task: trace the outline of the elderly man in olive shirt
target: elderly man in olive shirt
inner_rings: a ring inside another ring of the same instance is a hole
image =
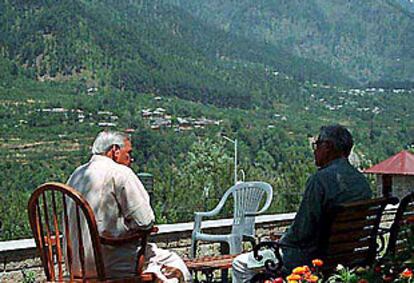
[[[322,126],[318,138],[313,144],[315,164],[319,168],[318,172],[309,177],[301,204],[293,223],[279,241],[283,246],[281,251],[285,269],[289,271],[297,266],[307,264],[313,259],[319,256],[318,243],[326,214],[329,209],[338,204],[371,198],[372,194],[370,187],[365,177],[349,163],[348,158],[353,146],[352,136],[346,128],[340,125]],[[248,267],[254,266],[252,253],[239,255],[233,262],[234,282],[247,282],[256,274],[257,270]]]

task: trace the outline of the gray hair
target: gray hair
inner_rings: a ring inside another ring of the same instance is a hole
[[[120,132],[104,131],[99,133],[94,142],[92,148],[92,153],[93,155],[97,155],[105,153],[109,150],[110,150],[113,145],[116,145],[122,148],[125,146],[125,141],[129,137],[125,134]]]
[[[353,139],[351,133],[342,125],[337,124],[335,125],[322,126],[320,129],[319,140],[322,141],[331,141],[334,147],[334,149],[343,153],[347,156],[349,155],[352,149],[353,145]]]

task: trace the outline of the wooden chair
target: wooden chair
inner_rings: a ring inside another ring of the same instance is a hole
[[[141,247],[146,246],[148,236],[150,232],[154,232],[158,229],[155,228],[150,231],[143,231],[127,237],[119,238],[104,237],[99,235],[93,210],[79,192],[69,186],[59,183],[46,183],[37,188],[32,194],[28,204],[29,220],[36,243],[43,265],[47,280],[53,282],[150,282],[155,280],[154,275],[149,273],[143,273],[144,255],[144,249],[141,248],[138,257],[137,268],[137,273],[135,277],[117,279],[109,278],[105,272],[102,250],[102,245],[110,245],[114,246],[121,245],[127,242],[135,241],[133,242],[141,241]],[[80,224],[82,218],[86,221],[92,246],[96,272],[97,276],[93,278],[86,278],[85,255],[86,253],[83,240],[85,236]],[[79,278],[75,277],[73,270],[73,261],[74,253],[78,253],[80,261],[81,271],[82,276]],[[69,215],[68,208],[70,199],[73,204],[76,216]],[[72,241],[76,235],[79,244],[79,248],[76,252],[72,246]],[[77,233],[68,228],[71,221],[76,221]],[[63,237],[66,241],[66,245],[63,244]],[[67,260],[64,260],[64,252],[65,252]]]
[[[401,259],[408,258],[413,255],[414,249],[414,191],[406,196],[402,199],[396,213],[393,224],[391,226],[390,231],[390,235],[388,244],[386,252],[386,256],[396,257]]]
[[[326,213],[326,217],[322,226],[326,228],[321,231],[322,236],[319,245],[319,250],[321,253],[318,257],[324,261],[323,271],[329,273],[339,264],[350,267],[368,265],[372,264],[376,257],[377,253],[377,239],[379,226],[383,212],[387,204],[397,204],[398,198],[380,198],[376,199],[366,200],[343,204],[332,208]],[[277,242],[261,242],[254,249],[254,256],[260,260],[259,250],[264,247],[272,249],[279,260],[277,264],[273,262],[266,263],[267,272],[259,275],[254,278],[253,282],[261,282],[269,278],[280,275],[283,263],[279,250],[280,244]]]

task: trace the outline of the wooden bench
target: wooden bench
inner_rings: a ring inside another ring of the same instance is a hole
[[[326,229],[323,233],[324,236],[321,241],[320,248],[324,252],[321,256],[324,261],[324,270],[331,271],[339,264],[350,267],[358,266],[371,265],[377,257],[378,251],[378,243],[377,245],[379,227],[385,207],[389,204],[394,204],[398,203],[398,198],[379,198],[340,205],[332,209],[329,214],[331,216],[327,221]]]
[[[377,242],[379,227],[384,209],[389,204],[397,204],[398,198],[379,198],[354,202],[340,205],[332,208],[326,214],[323,225],[320,225],[326,229],[321,230],[321,237],[318,249],[322,252],[318,257],[324,261],[323,271],[327,273],[331,272],[339,264],[350,267],[369,265],[373,263],[377,255]],[[266,266],[267,270],[264,275],[257,276],[257,281],[259,282],[267,278],[271,278],[280,275],[281,265],[273,263]],[[264,247],[269,248],[275,251],[276,257],[281,257],[278,253],[279,242],[264,242],[258,244],[254,250],[256,258],[258,255],[258,250]]]
[[[232,255],[225,254],[225,255],[212,256],[208,256],[192,259],[183,259],[186,265],[192,274],[195,274],[195,282],[199,282],[197,276],[198,271],[202,273],[206,276],[206,282],[212,282],[213,276],[214,271],[219,270],[229,270],[232,266],[232,260],[240,254]],[[270,240],[274,241],[279,240],[283,233],[276,233],[269,236]],[[222,283],[227,282],[222,277]]]
[[[214,271],[219,270],[227,270],[231,268],[233,259],[238,255],[221,255],[217,256],[208,256],[192,259],[184,259],[184,261],[191,273],[195,275],[195,282],[199,282],[197,275],[198,272],[202,272],[206,277],[206,282],[212,282],[213,276]]]

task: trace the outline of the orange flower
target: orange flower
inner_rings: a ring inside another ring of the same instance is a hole
[[[288,283],[299,283],[299,281],[295,280],[288,280]]]
[[[310,271],[306,272],[303,276],[305,277],[303,278],[308,278],[313,274],[311,273],[313,272]]]
[[[407,268],[401,273],[401,277],[404,278],[408,279],[413,277],[413,271],[411,269]]]
[[[285,278],[289,281],[294,280],[300,280],[303,278],[298,274],[292,274],[288,276]]]
[[[295,274],[303,275],[304,274],[310,271],[310,268],[309,267],[305,265],[306,266],[295,267],[297,268],[293,269],[292,273]]]
[[[307,282],[312,283],[317,283],[319,279],[319,277],[315,275],[310,275],[310,276],[306,278]]]
[[[322,265],[324,264],[323,261],[320,259],[316,259],[312,260],[312,262],[313,266],[318,267],[324,266]]]

